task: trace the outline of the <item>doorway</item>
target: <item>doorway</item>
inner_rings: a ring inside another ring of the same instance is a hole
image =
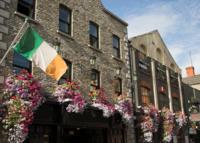
[[[63,143],[107,143],[107,129],[102,129],[94,128],[96,129],[88,128],[65,128],[63,131]]]

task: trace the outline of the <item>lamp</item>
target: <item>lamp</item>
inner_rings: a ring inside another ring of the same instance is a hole
[[[116,70],[116,74],[119,75],[121,74],[121,68],[117,68]]]
[[[59,38],[55,38],[55,42],[54,42],[53,46],[59,54],[60,50],[61,42],[57,39]]]
[[[96,65],[96,57],[90,57],[90,64],[92,65]]]

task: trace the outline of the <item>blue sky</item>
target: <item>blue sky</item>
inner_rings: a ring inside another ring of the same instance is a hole
[[[129,33],[129,37],[131,37],[158,29],[164,41],[171,53],[177,63],[182,70],[183,76],[185,76],[185,67],[191,65],[190,54],[189,54],[191,50],[192,62],[195,68],[196,74],[200,74],[200,0],[102,0],[105,7],[129,23],[129,28],[128,26]]]

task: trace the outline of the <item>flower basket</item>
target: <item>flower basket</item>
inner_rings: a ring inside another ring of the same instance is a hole
[[[28,134],[28,128],[31,123],[32,123],[33,119],[34,111],[39,107],[37,106],[41,105],[44,100],[44,99],[40,94],[40,89],[41,87],[39,83],[34,79],[33,78],[31,74],[24,70],[23,70],[18,74],[14,74],[8,77],[5,81],[5,90],[3,96],[2,104],[5,105],[6,109],[5,115],[2,121],[3,125],[3,127],[6,131],[8,135],[8,142],[11,143],[22,143],[26,138]]]
[[[125,99],[122,99],[115,103],[115,110],[119,112],[121,114],[122,118],[125,122],[130,122],[131,118],[132,120],[133,114],[132,114],[133,112],[130,100],[129,101],[126,97]]]
[[[90,101],[89,101],[90,106],[97,108],[98,108],[98,109],[103,111],[103,116],[107,118],[113,115],[115,111],[114,105],[112,103],[108,97],[108,95],[107,97],[103,89],[92,89],[89,94]]]
[[[79,113],[83,112],[86,105],[85,99],[84,98],[79,91],[79,87],[78,83],[72,82],[68,82],[67,80],[64,84],[60,85],[58,85],[53,94],[54,97],[56,97],[57,101],[61,103],[62,104],[66,102],[68,102],[69,103],[66,108],[66,111],[69,112]]]
[[[147,106],[142,106],[140,109],[140,115],[139,122],[138,126],[140,127],[144,140],[144,142],[149,143],[153,142],[153,133],[157,132],[158,130],[158,129],[160,122],[160,115],[158,109],[157,109],[152,105],[145,105]]]
[[[171,142],[173,135],[175,123],[174,120],[174,115],[168,108],[164,107],[163,108],[161,112],[161,115],[163,119],[163,142],[169,143],[170,142]]]

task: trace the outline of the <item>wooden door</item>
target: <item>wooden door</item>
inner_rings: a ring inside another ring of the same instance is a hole
[[[52,126],[44,125],[32,125],[30,128],[28,139],[23,143],[56,143],[56,127]]]
[[[123,129],[112,129],[111,134],[111,143],[125,143],[125,138]]]
[[[97,129],[83,128],[65,128],[63,134],[64,132],[63,137],[63,143],[107,143],[107,133],[106,129],[101,129],[95,128]]]

